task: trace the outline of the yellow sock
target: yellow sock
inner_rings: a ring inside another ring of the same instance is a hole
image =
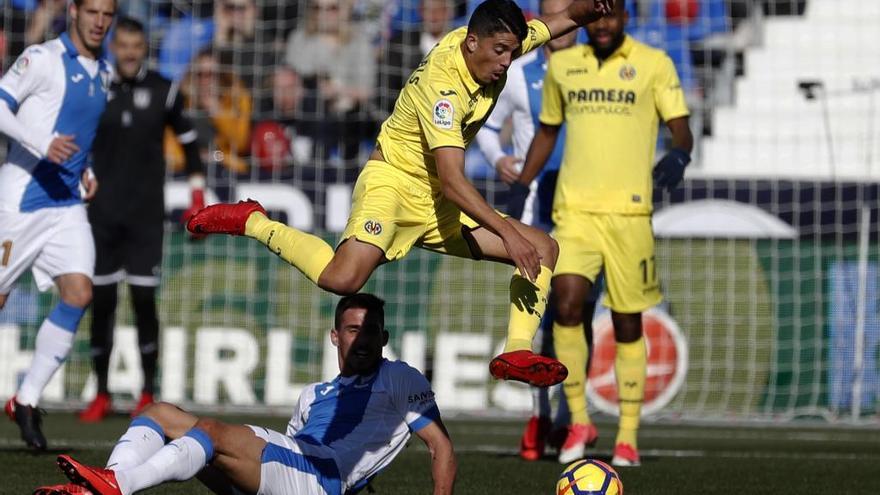
[[[268,249],[298,269],[310,280],[316,284],[321,274],[331,261],[334,255],[334,249],[319,237],[303,232],[279,222],[273,221],[260,213],[254,213],[249,216],[245,228],[245,235],[258,240],[269,248]]]
[[[590,424],[591,422],[588,414],[585,388],[586,384],[586,367],[588,352],[588,346],[584,333],[584,325],[565,326],[553,323],[553,342],[558,360],[568,368],[569,373],[563,384],[564,394],[570,411],[572,424]]]
[[[505,352],[521,350],[531,350],[533,339],[539,327],[541,318],[546,307],[552,273],[551,269],[541,266],[541,270],[535,282],[533,283],[521,275],[519,269],[515,271],[510,283],[510,294],[511,308]]]
[[[646,347],[644,337],[630,343],[616,343],[615,371],[620,405],[619,431],[617,436],[616,443],[628,443],[635,448],[637,447],[636,438],[640,420],[640,412],[643,400],[646,375]]]

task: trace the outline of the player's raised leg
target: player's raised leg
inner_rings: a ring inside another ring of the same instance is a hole
[[[321,238],[268,218],[264,209],[257,201],[249,200],[233,204],[217,204],[209,206],[192,217],[187,225],[189,231],[198,234],[220,233],[234,235],[245,235],[261,242],[271,251],[298,269],[310,280],[323,289],[338,294],[353,294],[361,288],[378,265],[386,260],[381,248],[351,238],[342,243],[336,251]]]
[[[533,281],[516,270],[510,281],[510,317],[504,353],[494,358],[490,364],[490,371],[495,378],[522,381],[532,385],[546,387],[561,382],[567,374],[565,367],[555,359],[532,353],[532,341],[540,324],[541,318],[546,309],[551,277],[558,257],[558,247],[555,241],[542,231],[513,219],[507,219],[536,250],[540,261],[540,270]],[[485,228],[478,228],[468,232],[466,237],[473,243],[472,249],[478,257],[511,264],[511,257],[503,240],[497,235]]]
[[[570,419],[566,438],[559,452],[559,462],[566,464],[583,457],[587,446],[592,446],[598,438],[597,432],[588,415],[585,392],[588,349],[584,328],[584,302],[591,289],[591,283],[586,277],[570,274],[563,274],[553,277],[552,286],[554,295],[555,317],[553,328],[554,345],[558,358],[570,371],[563,384],[565,399],[570,412]]]

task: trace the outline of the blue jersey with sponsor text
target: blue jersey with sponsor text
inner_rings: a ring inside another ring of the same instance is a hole
[[[406,444],[412,433],[439,419],[439,412],[429,383],[422,373],[404,362],[383,360],[377,372],[369,376],[357,375],[349,377],[339,376],[329,382],[313,384],[306,387],[300,397],[286,433],[300,442],[327,446],[336,460],[344,491],[359,484],[373,476],[387,466]]]

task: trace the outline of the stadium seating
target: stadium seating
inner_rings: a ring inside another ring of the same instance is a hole
[[[880,52],[869,47],[876,43],[876,27],[880,21],[880,2],[870,2],[852,10],[837,9],[835,2],[811,2],[803,16],[767,18],[762,46],[748,51],[745,58],[744,75],[734,85],[735,104],[715,110],[713,122],[714,135],[703,142],[702,171],[707,174],[753,177],[783,174],[804,177],[877,177],[880,172],[869,165],[870,157],[877,155],[878,139],[871,132],[880,121],[875,103],[880,86],[877,81],[876,68],[880,62]]]

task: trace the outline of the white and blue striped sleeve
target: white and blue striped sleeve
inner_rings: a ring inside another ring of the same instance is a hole
[[[416,369],[404,363],[399,363],[393,378],[393,399],[395,406],[402,416],[411,431],[416,432],[432,423],[439,420],[440,414],[435,401],[434,393],[426,377]]]

